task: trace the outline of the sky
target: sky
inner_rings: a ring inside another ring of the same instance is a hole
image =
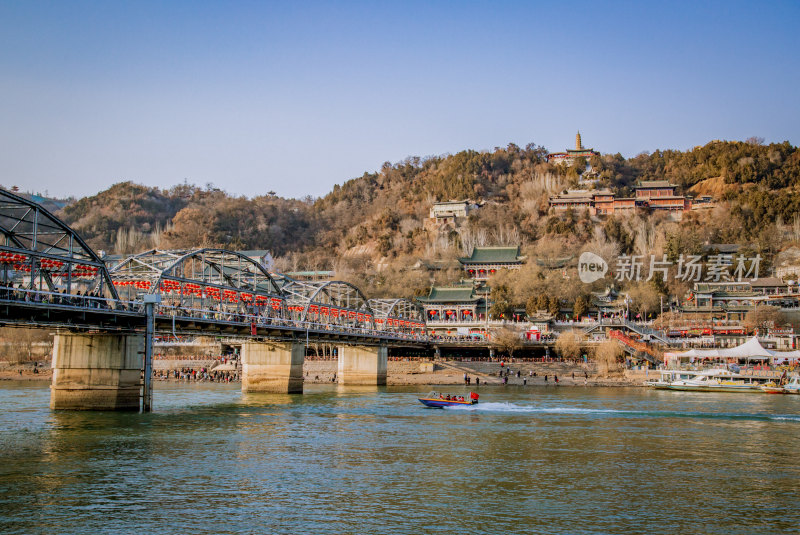
[[[585,146],[628,157],[657,149],[688,149],[715,139],[743,140],[756,135],[770,142],[800,143],[800,30],[800,2],[622,2],[406,1],[402,2],[136,1],[101,2],[0,0],[0,185],[61,197],[90,195],[125,180],[165,188],[185,182],[218,187],[231,194],[252,197],[274,191],[285,197],[323,196],[337,184],[412,156],[427,156],[534,143],[556,152],[572,147],[579,129]]]

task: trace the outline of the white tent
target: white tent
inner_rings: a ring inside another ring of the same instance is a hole
[[[671,357],[677,357],[678,359],[689,358],[701,359],[705,358],[716,359],[731,358],[748,360],[753,359],[776,358],[786,359],[787,358],[795,359],[800,358],[800,351],[796,350],[792,351],[775,351],[764,348],[760,343],[757,337],[754,336],[746,342],[734,348],[706,349],[693,349],[685,352],[677,353],[669,353],[664,356]]]

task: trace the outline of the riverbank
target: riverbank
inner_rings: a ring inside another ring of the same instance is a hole
[[[507,378],[507,385],[527,386],[642,386],[644,381],[651,377],[653,372],[627,370],[607,377],[598,375],[593,365],[553,362],[516,362],[501,366],[499,362],[469,361],[389,361],[387,368],[387,384],[395,386],[410,385],[444,386],[451,385],[463,385],[465,373],[470,379],[470,384],[475,385],[477,380],[486,385],[502,385]],[[33,363],[14,364],[2,363],[0,367],[0,380],[48,382],[52,381],[52,369],[48,366],[33,367]],[[311,384],[324,384],[334,382],[338,369],[338,362],[334,360],[306,360],[303,367],[304,382]],[[182,368],[213,368],[213,361],[180,361]],[[157,360],[153,365],[156,372],[171,370],[172,366],[161,366]],[[180,379],[167,379],[174,382]]]

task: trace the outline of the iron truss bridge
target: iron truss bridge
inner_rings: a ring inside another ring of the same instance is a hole
[[[312,282],[294,280],[286,276],[270,274],[261,264],[237,252],[219,249],[175,250],[152,250],[131,256],[110,267],[67,225],[39,205],[0,188],[0,324],[111,332],[137,332],[145,329],[144,300],[155,301],[155,331],[160,336],[217,335],[288,340],[307,340],[367,344],[425,345],[429,342],[420,306],[407,299],[369,299],[354,285],[340,281]]]

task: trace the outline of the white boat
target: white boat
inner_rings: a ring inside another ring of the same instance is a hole
[[[731,371],[722,369],[712,369],[700,371],[672,370],[662,370],[660,380],[645,383],[649,386],[658,389],[685,391],[723,392],[744,392],[757,393],[761,392],[761,383],[749,377],[745,377]]]
[[[795,375],[783,386],[784,392],[788,394],[800,394],[800,375]]]

